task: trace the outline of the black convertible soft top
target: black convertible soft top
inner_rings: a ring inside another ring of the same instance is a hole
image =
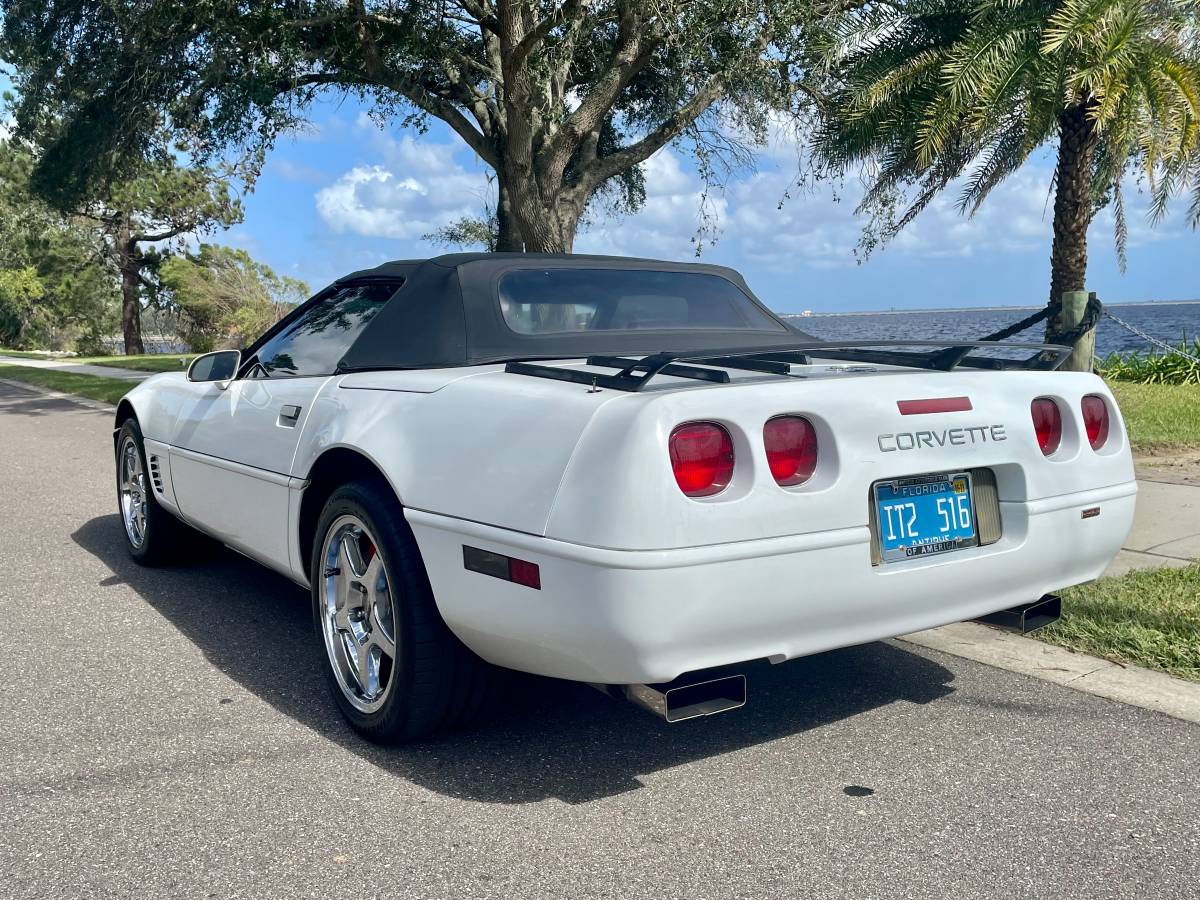
[[[754,296],[738,272],[722,266],[608,256],[508,253],[462,253],[421,260],[396,261],[348,275],[335,284],[376,280],[403,281],[402,286],[370,322],[340,362],[340,371],[463,366],[524,359],[579,358],[602,354],[644,354],[795,346],[797,341],[816,340],[775,316]],[[502,275],[515,270],[601,269],[696,273],[715,276],[733,283],[763,314],[763,325],[726,329],[639,329],[595,331],[568,331],[544,334],[520,333],[509,326],[501,312],[498,287]]]

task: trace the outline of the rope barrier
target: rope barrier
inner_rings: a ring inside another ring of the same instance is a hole
[[[1057,314],[1061,309],[1061,302],[1055,302],[1054,304],[1050,304],[1029,316],[1019,321],[978,339],[987,342],[1002,341],[1027,329],[1053,315]]]
[[[1089,297],[1083,316],[1079,325],[1055,336],[1055,343],[1072,346],[1087,332],[1095,328],[1102,315],[1152,345],[1196,363],[1200,363],[1200,358],[1179,347],[1173,346],[1152,336],[1108,311],[1093,292]],[[1057,301],[1014,323],[978,339],[985,342],[1003,341],[1059,313],[1062,308],[1061,301]]]
[[[1095,327],[1101,314],[1106,312],[1095,293],[1090,293],[1080,324],[1054,336],[1054,343],[1072,347],[1082,336]],[[1031,327],[1059,313],[1063,307],[1061,301],[1056,301],[1025,318],[979,339],[987,342],[1002,341]]]

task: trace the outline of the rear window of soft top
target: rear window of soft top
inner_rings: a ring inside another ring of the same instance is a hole
[[[649,330],[681,331],[720,330],[787,331],[786,327],[759,307],[743,290],[726,278],[710,273],[631,269],[533,268],[509,271],[500,278],[498,291],[501,313],[510,330],[527,335]]]

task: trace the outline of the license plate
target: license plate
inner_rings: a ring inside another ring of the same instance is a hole
[[[874,486],[876,525],[882,561],[891,562],[961,549],[978,544],[971,490],[971,477],[969,473],[961,473],[928,475],[878,482]]]

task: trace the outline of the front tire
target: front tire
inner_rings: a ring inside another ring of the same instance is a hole
[[[376,742],[391,743],[416,739],[476,718],[491,688],[491,668],[454,637],[440,616],[418,548],[397,500],[385,482],[370,480],[343,485],[330,496],[319,519],[310,562],[314,624],[326,662],[325,670],[331,693],[344,716],[363,737]]]
[[[143,436],[136,419],[130,418],[124,422],[119,431],[116,442],[116,478],[118,509],[124,529],[127,548],[132,558],[141,565],[152,566],[175,561],[189,538],[195,539],[199,536],[157,502],[150,481]]]

